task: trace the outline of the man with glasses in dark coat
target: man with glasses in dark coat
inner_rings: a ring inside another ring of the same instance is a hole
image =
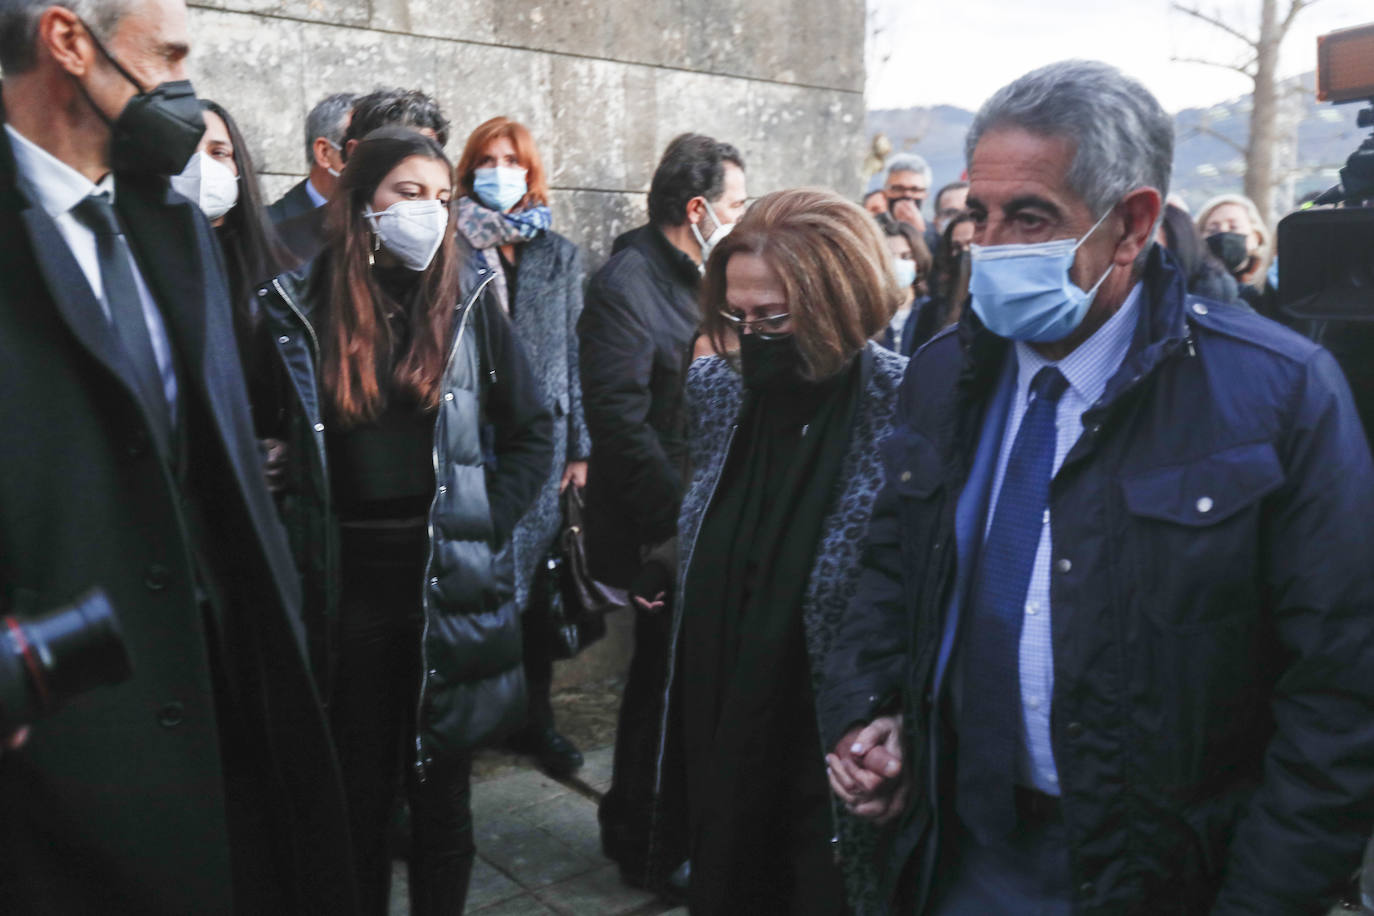
[[[1071,60],[1032,72],[996,93],[975,117],[967,142],[970,210],[975,220],[969,309],[911,360],[895,433],[883,447],[888,482],[873,515],[860,585],[818,705],[829,741],[832,788],[854,813],[889,822],[885,885],[904,913],[1228,916],[1325,912],[1357,866],[1374,819],[1374,467],[1347,385],[1329,352],[1250,311],[1189,295],[1176,261],[1154,241],[1172,168],[1173,122],[1146,89],[1106,64]]]
[[[0,909],[15,913],[266,914],[355,912],[347,822],[329,737],[303,652],[297,577],[265,483],[238,358],[219,246],[197,205],[169,194],[166,175],[181,169],[203,132],[199,103],[186,80],[187,16],[183,0],[3,0],[0,4],[0,98],[0,351],[0,612],[20,617],[63,604],[96,586],[106,592],[120,622],[133,674],[124,684],[93,690],[31,726],[27,741],[0,754]]]

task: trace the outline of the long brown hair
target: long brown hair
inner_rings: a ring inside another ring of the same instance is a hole
[[[826,189],[803,188],[771,193],[755,202],[729,235],[716,245],[708,261],[702,287],[703,329],[719,354],[733,349],[733,331],[719,311],[726,306],[726,267],[731,256],[742,252],[760,256],[774,269],[783,286],[796,340],[811,380],[825,379],[837,373],[888,323],[905,294],[896,284],[890,251],[870,213]]]
[[[371,263],[375,236],[364,214],[379,186],[397,165],[416,155],[451,165],[436,141],[406,128],[388,127],[371,132],[354,149],[341,176],[337,193],[332,197],[326,219],[326,245],[316,279],[325,285],[326,311],[321,324],[324,386],[340,423],[346,427],[378,418],[387,403],[379,375],[389,372],[392,392],[409,395],[424,408],[437,407],[459,290],[458,268],[452,231],[447,231],[434,259],[420,277],[417,293],[408,304],[392,302],[374,279]],[[408,350],[392,362],[392,332],[385,315],[404,310],[411,331]]]
[[[523,124],[503,116],[498,116],[479,125],[468,138],[457,166],[458,181],[467,195],[473,196],[474,174],[478,162],[486,148],[492,141],[503,138],[509,140],[514,147],[517,160],[526,171],[527,192],[520,205],[523,209],[535,205],[547,205],[549,191],[545,169],[531,134]]]

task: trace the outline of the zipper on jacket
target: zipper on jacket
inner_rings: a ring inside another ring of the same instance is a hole
[[[421,666],[415,718],[415,759],[412,765],[417,779],[421,784],[427,780],[426,768],[430,762],[426,759],[423,748],[423,713],[429,676],[427,646],[430,618],[430,606],[429,591],[434,552],[434,512],[438,502],[440,473],[439,452],[439,428],[443,415],[441,406],[436,416],[431,452],[435,488],[427,518],[427,556],[422,579],[422,627],[420,648]],[[489,272],[459,307],[461,313],[458,325],[440,381],[447,379],[479,298],[495,276]]]

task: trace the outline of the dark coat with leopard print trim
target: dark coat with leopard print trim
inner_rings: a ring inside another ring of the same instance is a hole
[[[908,360],[871,342],[860,355],[864,391],[803,600],[802,613],[813,692],[823,689],[821,678],[840,622],[857,588],[860,554],[877,493],[884,480],[877,445],[892,432],[899,386]],[[745,399],[740,375],[720,356],[695,360],[686,381],[687,440],[692,472],[678,520],[680,552],[677,610],[682,607],[681,592],[700,526],[725,464],[734,427]],[[835,808],[837,850],[841,857],[851,907],[856,916],[884,913],[884,903],[873,894],[877,884],[872,869],[875,828]],[[655,825],[681,818],[686,802],[672,796],[681,783],[680,736],[669,734],[679,696],[672,687],[679,660],[680,609],[674,615],[667,694],[671,701],[664,715],[656,784]],[[824,748],[816,747],[816,766],[824,768]],[[819,723],[821,735],[831,733],[827,723]]]

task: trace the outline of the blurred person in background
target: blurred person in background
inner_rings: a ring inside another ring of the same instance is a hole
[[[895,219],[913,226],[924,235],[928,226],[921,212],[932,183],[932,171],[925,158],[913,153],[900,153],[888,158],[883,174],[883,191],[888,203],[887,212]]]
[[[673,618],[674,663],[667,692],[675,706],[663,721],[681,724],[689,817],[691,873],[688,898],[692,914],[790,914],[794,916],[876,912],[872,827],[832,808],[813,692],[830,652],[830,640],[857,583],[862,536],[883,477],[879,446],[891,432],[905,359],[875,343],[901,297],[888,250],[868,213],[828,190],[805,189],[772,193],[758,200],[709,260],[702,296],[703,330],[722,352],[738,347],[738,358],[711,357],[694,362],[687,379],[688,443],[693,471],[678,523],[684,561]]]
[[[635,646],[619,713],[612,785],[599,806],[603,851],[620,865],[623,879],[634,885],[661,888],[686,855],[681,812],[669,812],[667,822],[651,811],[664,678],[668,660],[669,615],[663,612],[674,579],[676,520],[684,486],[683,383],[693,341],[700,325],[699,280],[710,253],[743,213],[747,203],[744,160],[735,146],[700,134],[682,134],[669,143],[655,171],[648,196],[649,223],[618,238],[618,250],[592,278],[578,329],[583,402],[592,444],[586,499],[587,548],[593,575],[611,586],[629,588],[636,597]]]
[[[897,221],[884,214],[876,219],[884,235],[884,240],[893,258],[894,275],[899,288],[904,291],[904,297],[897,307],[889,324],[877,338],[879,343],[905,356],[910,354],[912,341],[909,335],[922,311],[929,300],[928,283],[933,260],[920,233],[908,224]]]
[[[450,165],[436,140],[404,127],[382,127],[352,145],[337,194],[329,203],[327,244],[315,262],[272,283],[265,299],[277,320],[304,315],[320,344],[296,353],[302,388],[313,375],[315,413],[298,415],[296,422],[319,433],[326,448],[333,511],[340,529],[341,567],[338,660],[329,712],[349,802],[362,912],[376,916],[387,913],[391,865],[387,833],[398,786],[403,782],[411,813],[410,898],[414,916],[461,913],[475,856],[469,796],[472,748],[505,738],[525,720],[526,704],[513,565],[498,552],[547,478],[552,451],[551,421],[523,352],[492,289],[493,273],[459,246],[448,217],[453,186]]]
[[[356,93],[344,92],[329,95],[316,104],[307,115],[305,125],[305,156],[308,169],[307,176],[288,190],[283,196],[268,207],[267,212],[272,223],[277,224],[304,214],[326,203],[335,190],[339,173],[343,167],[343,140],[351,115],[353,105],[358,97]]]
[[[962,180],[947,184],[937,192],[935,200],[934,226],[937,233],[942,236],[952,220],[965,210],[968,191],[968,183]]]
[[[1169,202],[1166,207],[1155,239],[1171,252],[1177,261],[1189,292],[1220,302],[1239,302],[1237,282],[1203,241],[1194,222],[1187,212]]]
[[[969,267],[968,251],[973,239],[974,221],[971,213],[963,211],[950,219],[946,226],[934,258],[931,272],[930,299],[917,314],[904,342],[908,349],[905,355],[911,355],[939,331],[959,320],[968,289]]]
[[[1208,249],[1238,283],[1238,296],[1253,308],[1267,315],[1273,310],[1265,310],[1266,284],[1263,272],[1270,254],[1271,235],[1253,201],[1243,195],[1225,194],[1212,198],[1201,209],[1196,219],[1196,225]]]
[[[544,562],[561,526],[560,494],[567,486],[585,487],[590,440],[583,411],[578,362],[577,323],[583,309],[583,263],[577,246],[551,229],[546,167],[526,126],[502,116],[481,124],[468,138],[456,170],[461,192],[454,207],[457,230],[493,273],[493,286],[529,358],[543,403],[554,416],[552,469],[530,509],[517,525],[508,549],[514,553],[516,602],[522,613],[525,670],[528,684],[529,714],[525,728],[511,739],[514,747],[535,756],[544,771],[556,777],[570,776],[583,762],[577,747],[556,730],[550,698],[553,662],[548,597],[552,584],[539,578],[548,575]]]
[[[884,174],[880,171],[871,177],[866,187],[861,206],[868,212],[876,216],[888,213],[888,202],[884,187]]]

